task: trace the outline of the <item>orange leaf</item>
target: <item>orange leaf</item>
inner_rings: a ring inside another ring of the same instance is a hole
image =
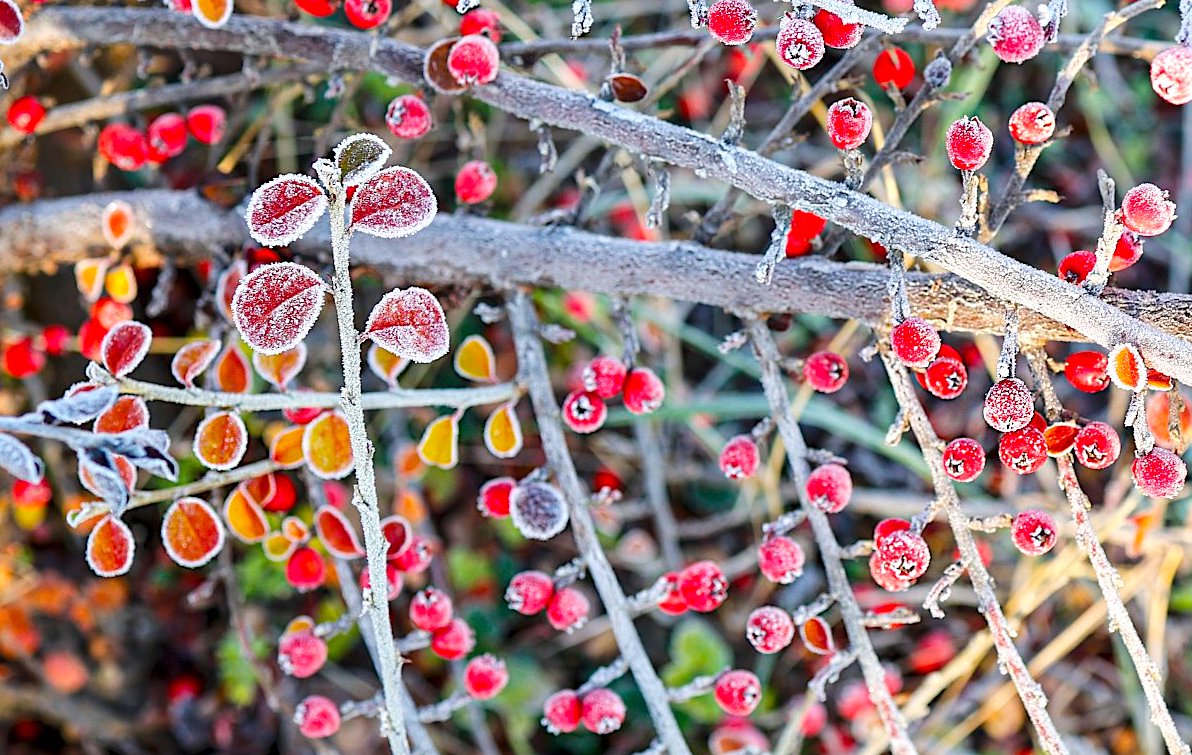
[[[124,247],[131,238],[133,228],[134,216],[132,207],[124,201],[116,200],[108,204],[103,210],[101,219],[103,236],[110,246],[118,250]]]
[[[305,343],[300,342],[295,347],[275,355],[268,355],[258,351],[253,353],[252,362],[258,374],[269,383],[280,390],[284,390],[290,382],[304,368],[307,358],[307,348]]]
[[[1134,392],[1140,391],[1146,386],[1147,378],[1147,369],[1138,350],[1132,344],[1119,344],[1110,353],[1108,359],[1108,372],[1114,383],[1123,389]]]
[[[426,428],[417,448],[419,457],[427,464],[444,469],[451,469],[457,464],[458,426],[457,417],[453,414],[440,417],[431,422]]]
[[[315,527],[319,539],[330,554],[338,558],[347,559],[359,558],[365,553],[359,542],[353,529],[346,516],[339,510],[329,505],[323,505],[317,511],[315,517]]]
[[[236,467],[242,458],[247,448],[247,430],[239,415],[229,412],[219,412],[207,416],[198,426],[193,445],[195,455],[204,466],[214,470],[224,471]]]
[[[111,515],[105,515],[95,526],[88,537],[86,551],[86,559],[88,564],[97,575],[103,577],[113,577],[123,575],[130,570],[135,554],[135,542],[128,526],[119,519]]]
[[[87,302],[93,303],[98,300],[103,291],[104,279],[107,271],[108,263],[106,259],[83,259],[75,263],[74,270],[77,289]]]
[[[219,356],[215,365],[215,383],[218,390],[234,393],[247,393],[251,387],[251,375],[248,360],[236,345],[230,343]]]
[[[288,560],[290,556],[297,547],[297,543],[291,540],[282,532],[273,532],[266,536],[262,544],[264,554],[268,560],[275,562],[283,562]]]
[[[409,359],[402,358],[373,342],[369,350],[367,358],[370,369],[392,388],[398,387],[398,378],[410,363]]]
[[[205,565],[222,549],[225,541],[225,533],[220,519],[207,503],[201,499],[193,497],[185,497],[174,502],[167,511],[163,519],[161,531],[162,542],[168,554],[177,564],[189,568],[195,568]]]
[[[825,621],[818,617],[813,617],[800,625],[800,636],[807,649],[814,653],[821,655],[830,655],[835,652],[834,641],[829,627]]]
[[[302,446],[304,458],[314,474],[324,479],[340,479],[352,472],[354,461],[348,424],[343,415],[335,410],[323,414],[305,426]]]
[[[394,464],[397,475],[402,478],[419,478],[425,471],[425,466],[418,453],[417,447],[413,444],[408,444],[403,446],[395,453]]]
[[[495,357],[491,346],[481,335],[471,335],[464,340],[456,350],[454,357],[454,366],[456,371],[460,376],[470,380],[490,383],[496,381],[495,364]]]
[[[414,490],[403,488],[397,494],[393,506],[394,513],[408,520],[413,524],[417,524],[425,520],[427,514],[426,505],[421,496]]]
[[[1172,378],[1154,369],[1148,369],[1147,374],[1147,387],[1154,390],[1165,391],[1170,390],[1175,386]]]
[[[275,495],[277,488],[276,477],[272,472],[242,481],[238,487],[248,499],[262,506]]]
[[[202,25],[208,28],[219,28],[225,25],[232,14],[233,6],[232,0],[194,0],[191,6],[192,14]]]
[[[269,532],[268,523],[261,507],[247,496],[238,486],[226,497],[223,509],[223,517],[231,533],[239,540],[244,543],[256,543],[262,541]]]
[[[93,428],[96,433],[114,434],[129,430],[147,427],[149,423],[149,412],[145,401],[137,396],[125,395],[119,397],[110,407],[99,414],[95,420]]]
[[[193,388],[195,379],[205,371],[214,360],[219,350],[219,342],[212,340],[205,339],[188,343],[182,346],[174,356],[171,363],[171,371],[176,380],[187,388]]]
[[[1080,428],[1075,422],[1061,422],[1048,426],[1044,432],[1045,445],[1049,456],[1056,457],[1063,455],[1073,448],[1075,440]]]
[[[278,433],[273,439],[270,446],[270,459],[285,469],[293,469],[299,467],[304,462],[303,441],[305,430],[305,426],[292,426]]]
[[[287,539],[296,544],[303,544],[309,540],[310,534],[308,525],[302,520],[294,516],[288,516],[283,519],[281,527],[281,532]]]
[[[127,263],[121,263],[109,269],[105,275],[104,286],[109,296],[114,300],[122,304],[129,304],[136,299],[138,291],[137,279],[132,266]]]
[[[519,421],[516,413],[514,401],[499,406],[487,419],[484,429],[484,437],[485,443],[490,453],[499,458],[512,458],[519,453],[523,445],[523,439]]]

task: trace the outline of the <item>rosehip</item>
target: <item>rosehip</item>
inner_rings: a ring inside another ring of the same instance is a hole
[[[463,619],[454,618],[444,627],[433,633],[430,646],[431,650],[440,657],[446,660],[457,660],[466,656],[473,648],[475,644],[475,637],[472,629]]]
[[[584,695],[581,703],[582,707],[581,719],[585,728],[594,733],[602,735],[608,734],[618,730],[623,724],[627,711],[624,702],[618,694],[606,688],[598,688]]]
[[[901,322],[893,328],[890,335],[893,352],[900,361],[912,368],[923,368],[930,364],[940,350],[941,340],[935,329],[922,318],[910,317]]]
[[[0,359],[4,372],[14,378],[21,379],[37,374],[44,368],[46,362],[45,353],[35,345],[34,339],[25,335],[5,345]]]
[[[805,561],[805,556],[801,547],[789,537],[779,535],[765,538],[760,545],[758,551],[758,564],[763,575],[769,580],[779,584],[789,584],[802,574]]]
[[[223,140],[226,128],[226,113],[224,109],[216,105],[206,104],[194,107],[186,114],[186,125],[191,135],[202,144],[211,145]]]
[[[484,516],[492,518],[504,518],[509,516],[511,495],[518,482],[512,477],[501,477],[492,479],[481,486],[477,500],[477,508]]]
[[[1074,285],[1082,285],[1096,266],[1096,256],[1094,252],[1086,250],[1077,250],[1066,255],[1061,261],[1058,267],[1057,274],[1063,280]]]
[[[1029,10],[1021,6],[1010,6],[1003,9],[989,24],[987,36],[995,53],[1003,62],[1020,63],[1035,57],[1044,45],[1045,37],[1041,24]]]
[[[850,97],[833,103],[828,109],[827,118],[827,132],[832,143],[838,150],[853,150],[860,147],[868,137],[872,126],[873,118],[870,108],[862,102]]]
[[[707,9],[707,24],[710,34],[716,39],[726,45],[742,45],[749,41],[753,34],[757,21],[757,11],[744,0],[718,0]]]
[[[456,176],[454,185],[456,197],[461,203],[470,205],[482,203],[489,199],[495,191],[498,181],[496,173],[485,161],[473,160],[462,166]]]
[[[848,49],[854,47],[860,40],[863,34],[864,28],[860,23],[850,22],[846,23],[838,16],[821,8],[816,14],[813,21],[822,34],[826,46],[836,49]],[[854,5],[853,0],[846,0],[848,5]]]
[[[884,88],[891,86],[899,90],[905,89],[912,81],[916,71],[914,63],[910,55],[903,49],[896,47],[892,47],[883,51],[876,56],[872,69],[872,75],[878,86]]]
[[[1000,380],[991,387],[984,400],[983,415],[986,422],[994,429],[1000,432],[1011,432],[1027,426],[1034,417],[1034,398],[1024,382],[1017,378],[1006,378]]]
[[[386,111],[385,121],[388,128],[393,135],[399,138],[408,140],[417,139],[427,134],[433,126],[433,119],[428,105],[422,98],[412,94],[405,94],[395,97],[389,104]]]
[[[144,135],[136,129],[124,123],[114,123],[104,126],[97,139],[97,149],[104,158],[119,170],[128,171],[136,171],[144,166],[148,156],[148,144]]]
[[[659,610],[668,615],[681,615],[688,610],[687,604],[679,588],[679,572],[668,572],[662,577],[665,581],[666,591],[659,600],[658,606]]]
[[[1105,355],[1095,351],[1080,351],[1072,354],[1068,357],[1064,370],[1065,376],[1074,387],[1083,392],[1090,393],[1096,393],[1106,389],[1111,383],[1108,373],[1108,359]]]
[[[339,709],[333,701],[323,695],[311,695],[299,702],[295,709],[294,721],[298,726],[301,733],[308,738],[317,739],[326,738],[332,736],[340,729],[341,717]]]
[[[871,555],[869,561],[870,574],[878,585],[889,592],[903,592],[913,584],[913,580],[903,579],[897,576],[886,569],[885,562],[878,552],[874,551]]]
[[[1153,184],[1143,183],[1130,189],[1123,198],[1120,212],[1123,224],[1129,229],[1143,236],[1156,236],[1166,231],[1175,219],[1176,205],[1168,199],[1168,193]]]
[[[941,357],[934,360],[927,368],[924,375],[924,381],[928,391],[937,398],[948,400],[958,397],[964,390],[967,385],[968,378],[966,369],[960,360],[948,357]]]
[[[1173,452],[1157,446],[1146,454],[1135,459],[1132,466],[1132,472],[1135,485],[1146,495],[1158,498],[1174,498],[1182,489],[1186,479],[1187,469],[1183,460]]]
[[[950,479],[961,482],[969,482],[977,478],[984,469],[986,459],[984,450],[978,442],[970,438],[957,438],[946,445],[942,458],[945,473]]]
[[[818,467],[809,474],[806,481],[805,489],[809,502],[818,509],[827,513],[837,513],[847,506],[853,489],[851,477],[846,468],[838,464],[825,464]]]
[[[690,564],[679,573],[679,587],[681,595],[690,609],[702,613],[711,612],[721,605],[727,597],[728,582],[719,566],[711,561],[706,560]]]
[[[411,622],[417,629],[433,633],[448,626],[454,617],[453,602],[447,594],[433,587],[427,587],[413,596],[410,602],[409,615]]]
[[[880,560],[882,569],[901,580],[913,580],[925,573],[930,563],[930,550],[922,536],[906,529],[893,532],[875,542],[875,550]]]
[[[1172,105],[1183,105],[1192,101],[1192,50],[1182,45],[1173,45],[1158,53],[1152,61],[1150,68],[1150,78],[1153,90],[1163,99]]]
[[[471,659],[465,668],[463,682],[465,690],[473,699],[486,700],[493,698],[501,692],[508,683],[509,675],[504,662],[489,653]]]
[[[288,583],[300,592],[307,592],[323,585],[326,575],[326,564],[319,552],[308,546],[298,547],[290,556],[285,567],[285,576]]]
[[[544,703],[544,715],[540,723],[552,734],[569,733],[575,731],[580,724],[583,708],[579,697],[575,691],[570,689],[563,689],[549,696]]]
[[[761,683],[756,675],[746,670],[737,669],[722,673],[715,682],[713,693],[717,703],[727,714],[739,716],[748,716],[755,710],[761,700]]]
[[[473,34],[462,37],[451,46],[446,63],[449,73],[461,84],[468,86],[478,84],[482,85],[492,82],[496,77],[499,71],[500,58],[498,49],[492,40],[481,34]]]
[[[1082,428],[1076,436],[1074,449],[1075,457],[1085,466],[1096,470],[1104,469],[1112,465],[1117,459],[1121,450],[1121,443],[1118,435],[1114,428],[1103,422],[1092,422]]]
[[[1055,115],[1046,104],[1039,102],[1029,102],[1016,109],[1012,114],[1008,123],[1010,134],[1015,141],[1027,145],[1036,145],[1044,143],[1052,137],[1056,126]]]
[[[756,609],[749,615],[746,626],[746,638],[757,652],[765,654],[778,653],[790,645],[793,640],[795,628],[790,613],[776,606],[764,606]]]
[[[499,44],[502,36],[500,17],[497,12],[484,8],[476,8],[463,15],[460,21],[460,32],[461,36],[477,34],[485,34],[495,43]]]
[[[658,409],[663,403],[665,396],[665,387],[660,379],[650,368],[638,367],[628,373],[623,386],[623,399],[626,409],[636,415],[648,414]]]
[[[731,480],[738,480],[750,477],[756,472],[759,464],[759,451],[756,443],[750,435],[737,435],[729,440],[722,450],[719,459],[719,466],[724,475]]]
[[[561,532],[568,525],[569,513],[561,492],[551,484],[540,482],[527,482],[515,487],[510,498],[510,515],[515,526],[524,537],[535,540],[549,540]]]
[[[590,609],[590,602],[583,592],[571,587],[567,587],[555,592],[549,602],[546,610],[548,622],[555,629],[569,634],[585,625],[588,621]]]
[[[504,596],[509,608],[523,615],[534,615],[546,609],[554,593],[554,584],[552,578],[543,572],[531,570],[521,572],[513,577],[508,586]]]
[[[617,359],[607,356],[598,356],[586,365],[582,374],[583,387],[588,391],[593,392],[602,399],[611,399],[620,393],[626,379],[627,371],[624,363]]]
[[[849,374],[848,364],[844,357],[834,352],[826,351],[821,351],[812,354],[804,360],[802,372],[804,381],[819,393],[831,394],[840,390],[847,381]]]
[[[1033,509],[1020,512],[1014,517],[1011,528],[1011,535],[1013,543],[1017,549],[1025,555],[1036,556],[1044,554],[1053,548],[1057,540],[1057,528],[1053,517],[1048,513],[1041,510]]]
[[[993,134],[976,116],[959,119],[951,124],[947,130],[945,140],[945,147],[950,161],[957,170],[977,171],[986,163],[992,150]]]
[[[310,677],[317,673],[326,662],[328,655],[327,643],[310,630],[288,633],[280,641],[277,660],[283,672],[296,678],[302,679]]]
[[[27,95],[16,99],[11,104],[7,113],[7,120],[11,127],[24,134],[32,134],[43,119],[46,113],[46,109],[36,97]]]
[[[373,29],[387,21],[391,13],[392,7],[391,0],[344,0],[344,11],[347,18],[354,27],[363,30]]]
[[[176,157],[183,152],[186,146],[188,135],[186,120],[181,114],[174,112],[160,114],[150,123],[147,129],[147,136],[149,147],[154,154],[164,159]]]
[[[1003,434],[999,440],[998,451],[1002,464],[1020,475],[1030,474],[1038,470],[1048,458],[1044,434],[1036,428],[1028,426],[1023,428]]]
[[[781,27],[776,38],[776,49],[783,62],[798,70],[807,70],[817,65],[824,56],[825,48],[824,37],[818,28],[811,22],[788,13],[781,22]]]
[[[561,408],[562,419],[567,426],[576,433],[587,434],[597,431],[602,427],[607,418],[607,407],[605,403],[597,394],[586,391],[578,390],[570,393],[565,399]]]
[[[1130,231],[1124,231],[1116,244],[1114,252],[1109,264],[1109,272],[1117,272],[1129,268],[1139,260],[1144,250],[1143,240],[1136,234]]]

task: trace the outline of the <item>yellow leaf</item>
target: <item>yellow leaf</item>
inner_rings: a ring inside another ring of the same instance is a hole
[[[417,448],[419,457],[426,463],[444,469],[451,469],[457,464],[458,426],[457,417],[453,414],[443,416],[436,419],[427,426]]]
[[[465,339],[456,350],[454,357],[454,366],[457,373],[466,379],[482,382],[496,382],[495,365],[495,357],[491,346],[481,335],[472,335]]]
[[[502,405],[490,415],[485,424],[484,433],[485,444],[491,453],[499,458],[510,458],[516,456],[524,445],[519,421],[517,417],[514,402],[510,402]]]

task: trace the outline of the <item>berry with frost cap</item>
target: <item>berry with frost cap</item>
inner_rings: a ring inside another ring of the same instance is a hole
[[[725,45],[735,46],[747,43],[752,36],[757,22],[757,12],[751,5],[743,0],[718,0],[707,9],[707,24],[710,34]]]
[[[1034,398],[1024,382],[1017,378],[1004,378],[993,385],[987,393],[983,406],[983,415],[989,426],[1000,432],[1011,432],[1027,426],[1034,416]]]
[[[757,445],[750,435],[737,435],[730,439],[722,449],[719,459],[719,465],[721,470],[728,479],[738,480],[750,477],[756,472],[759,464],[759,453]]]
[[[1021,6],[1010,6],[1003,9],[989,24],[987,36],[996,55],[1004,62],[1021,63],[1036,56],[1045,43],[1044,31],[1038,19],[1027,9]]]
[[[1016,548],[1025,555],[1036,556],[1044,554],[1053,548],[1057,540],[1057,528],[1053,517],[1048,513],[1041,510],[1033,509],[1020,512],[1014,517],[1011,528],[1012,541]]]
[[[805,561],[805,556],[801,547],[789,537],[779,535],[764,539],[758,550],[759,569],[766,578],[778,584],[789,584],[802,574]]]
[[[776,39],[776,48],[781,59],[788,65],[798,70],[807,70],[819,63],[825,53],[825,42],[822,32],[811,22],[788,13],[783,20]]]
[[[764,606],[756,609],[749,615],[746,626],[746,637],[755,650],[764,654],[773,654],[781,651],[790,645],[793,640],[795,630],[793,620],[788,612],[776,606]]]
[[[977,478],[984,469],[986,458],[984,450],[978,442],[970,438],[957,438],[946,445],[942,458],[945,473],[950,479],[961,482],[969,482]]]
[[[948,127],[945,138],[945,147],[950,161],[956,169],[964,171],[975,171],[980,169],[987,161],[991,153],[993,141],[993,134],[976,116],[960,118]]]
[[[1123,224],[1130,230],[1143,236],[1156,236],[1166,231],[1175,219],[1176,204],[1170,201],[1168,193],[1154,184],[1144,183],[1130,189],[1123,198],[1120,214]]]

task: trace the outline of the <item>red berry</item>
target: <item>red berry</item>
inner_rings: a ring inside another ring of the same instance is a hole
[[[1095,351],[1080,351],[1072,354],[1068,357],[1064,370],[1065,376],[1074,387],[1083,392],[1090,393],[1097,393],[1107,388],[1111,382],[1108,373],[1108,359],[1105,355]]]
[[[488,700],[499,694],[508,683],[509,675],[504,662],[489,653],[471,659],[466,666],[464,673],[464,687],[469,696],[478,700]]]
[[[1121,443],[1118,435],[1114,428],[1103,422],[1092,422],[1080,429],[1075,439],[1074,454],[1081,464],[1092,469],[1104,469],[1112,465],[1117,459],[1121,450]]]
[[[809,239],[819,235],[825,228],[827,223],[826,219],[812,213],[796,209],[792,212],[791,229],[791,233],[797,233],[800,237]]]
[[[224,109],[216,105],[207,104],[194,107],[186,114],[186,125],[192,136],[202,144],[211,145],[221,141],[225,135],[226,127],[226,113]]]
[[[984,450],[978,442],[970,438],[957,438],[946,445],[942,458],[945,473],[950,479],[961,482],[969,482],[977,478],[984,469],[986,459]]]
[[[326,642],[310,630],[289,633],[281,638],[278,653],[278,663],[284,673],[301,679],[311,677],[320,670],[327,660],[328,652]]]
[[[923,537],[908,529],[892,532],[875,543],[875,552],[879,556],[881,568],[891,575],[901,580],[913,580],[925,573],[930,563],[930,550]]]
[[[544,715],[541,721],[543,725],[551,734],[570,733],[577,729],[581,720],[583,708],[579,697],[575,691],[570,689],[565,689],[557,692],[548,697],[544,704]]]
[[[541,482],[528,482],[517,485],[510,496],[510,515],[515,526],[524,537],[534,540],[549,540],[562,531],[569,521],[569,513],[561,492],[552,484]]]
[[[728,479],[739,480],[751,477],[757,470],[759,463],[759,451],[757,445],[750,435],[737,435],[729,440],[722,450],[719,459],[719,465],[722,472]]]
[[[324,409],[319,407],[311,407],[309,408],[287,408],[282,410],[286,420],[294,424],[300,425],[304,425],[308,424],[323,413]]]
[[[627,371],[624,363],[617,359],[607,356],[598,356],[586,365],[582,374],[582,380],[585,390],[593,392],[602,399],[611,399],[620,393],[626,379]]]
[[[820,8],[814,17],[813,22],[823,35],[825,46],[837,49],[846,49],[854,47],[860,40],[863,34],[864,28],[860,23],[846,23],[838,16]],[[853,0],[847,0],[849,5],[854,5]]]
[[[124,322],[132,319],[132,309],[129,305],[118,302],[109,297],[102,297],[92,305],[91,316],[97,321],[100,326],[106,330],[110,329],[120,322]]]
[[[1114,253],[1110,261],[1109,272],[1117,272],[1129,268],[1139,260],[1144,250],[1143,240],[1136,234],[1130,231],[1124,231],[1116,244]]]
[[[958,397],[964,390],[967,385],[967,371],[962,362],[958,359],[947,357],[939,357],[928,366],[924,374],[924,381],[928,391],[938,398],[948,400]]]
[[[1034,397],[1023,381],[1017,378],[1006,378],[1000,380],[991,387],[984,400],[983,413],[986,422],[994,429],[1000,432],[1011,432],[1027,426],[1034,417]]]
[[[711,612],[721,605],[727,597],[728,589],[728,582],[719,566],[711,561],[706,560],[690,564],[679,573],[679,587],[681,595],[690,609],[702,613]]]
[[[1176,205],[1168,199],[1168,193],[1153,184],[1143,183],[1130,189],[1123,198],[1121,208],[1121,220],[1127,228],[1143,236],[1156,236],[1166,231],[1175,219]]]
[[[8,122],[13,129],[25,134],[33,134],[47,112],[45,108],[36,97],[27,95],[14,100],[10,106],[7,115]]]
[[[746,638],[758,653],[771,654],[779,652],[786,648],[793,640],[795,628],[791,616],[787,611],[775,606],[764,606],[756,609],[749,615],[746,626]]]
[[[743,0],[718,0],[707,9],[707,24],[710,34],[719,41],[727,45],[742,45],[749,41],[753,34],[757,21],[757,13],[753,7]]]
[[[448,626],[454,617],[452,600],[446,593],[433,587],[427,587],[413,596],[410,602],[409,615],[412,624],[418,629],[429,632],[435,632]]]
[[[583,626],[588,620],[590,609],[590,603],[584,593],[572,587],[567,587],[555,592],[551,598],[546,609],[548,622],[555,629],[569,634]]]
[[[620,492],[623,488],[623,483],[615,471],[606,467],[603,467],[597,471],[593,477],[592,486],[593,490],[597,492],[610,491]]]
[[[500,17],[497,12],[484,8],[476,8],[464,14],[460,21],[460,35],[464,36],[476,34],[485,34],[495,43],[499,44],[502,36]]]
[[[897,532],[910,529],[911,524],[908,520],[895,518],[882,519],[875,527],[873,538],[875,545],[879,544],[887,537]]]
[[[798,70],[807,70],[817,65],[824,56],[825,48],[824,37],[818,28],[811,22],[788,13],[781,22],[781,27],[776,38],[776,49],[783,62]]]
[[[136,171],[144,166],[148,158],[148,144],[144,135],[136,129],[124,123],[111,123],[102,129],[97,140],[97,147],[101,155],[118,169],[125,171]]]
[[[942,343],[939,351],[933,361],[946,358],[951,358],[964,364],[964,361],[958,351],[953,347],[947,344]],[[928,389],[925,370],[913,372],[915,379],[924,390]]]
[[[1003,9],[989,24],[987,36],[996,55],[1004,62],[1021,63],[1036,56],[1044,45],[1045,37],[1042,27],[1038,20],[1029,10],[1022,6],[1010,6]]]
[[[679,572],[668,572],[664,576],[666,591],[660,599],[658,605],[659,610],[668,615],[681,615],[687,611],[688,607],[679,587]]]
[[[1183,460],[1173,452],[1157,446],[1146,454],[1135,459],[1132,466],[1132,472],[1135,485],[1146,495],[1158,498],[1174,498],[1182,489],[1186,479],[1187,469]]]
[[[339,729],[341,722],[340,711],[334,702],[325,696],[317,695],[312,695],[303,699],[295,708],[294,721],[298,726],[301,733],[308,738],[317,739],[326,738],[334,735]]]
[[[873,118],[870,108],[862,102],[850,97],[833,103],[828,109],[826,126],[829,137],[834,146],[840,150],[851,150],[859,148],[868,137],[872,126]]]
[[[827,513],[837,513],[846,507],[851,497],[853,487],[851,477],[846,468],[838,464],[825,464],[818,467],[809,474],[806,481],[805,489],[809,502],[818,509]]]
[[[912,81],[916,71],[914,63],[910,55],[903,49],[896,47],[892,47],[883,51],[876,56],[872,69],[873,77],[878,86],[884,88],[891,86],[899,90],[905,89]]]
[[[460,84],[468,86],[478,84],[482,85],[489,83],[495,79],[499,71],[500,58],[498,49],[492,40],[481,34],[473,34],[462,37],[452,45],[448,54],[446,64],[449,72]]]
[[[400,593],[403,583],[403,578],[401,573],[391,561],[385,564],[386,573],[387,593],[387,599],[391,601],[395,600]],[[362,593],[368,592],[371,587],[371,579],[369,570],[367,567],[361,570],[359,577],[359,583]]]
[[[779,535],[765,538],[760,545],[758,551],[758,562],[760,571],[769,580],[779,584],[790,584],[802,574],[805,561],[805,556],[801,547],[789,537]]]
[[[444,627],[433,633],[430,648],[437,655],[446,660],[457,660],[466,656],[474,648],[475,640],[473,630],[462,618],[454,618]]]
[[[727,714],[739,716],[748,716],[755,710],[761,700],[761,683],[756,675],[746,670],[737,669],[722,673],[715,682],[713,693],[717,703]]]
[[[22,379],[38,373],[44,368],[46,360],[44,352],[37,347],[32,337],[25,336],[17,339],[5,345],[0,359],[5,373],[15,378]]]
[[[188,134],[186,120],[180,113],[170,112],[157,116],[149,125],[147,131],[147,137],[150,150],[156,155],[164,159],[175,157],[183,152],[187,144]]]
[[[419,138],[427,134],[433,126],[433,119],[428,105],[422,98],[412,94],[406,94],[395,97],[389,104],[386,112],[385,121],[391,133],[398,138],[410,140]]]
[[[1192,101],[1192,50],[1179,44],[1165,49],[1155,56],[1150,66],[1150,77],[1153,90],[1163,99],[1172,105],[1183,105]]]
[[[638,367],[629,372],[625,380],[623,388],[623,399],[626,409],[632,413],[638,415],[649,414],[660,407],[665,397],[665,386],[655,373],[650,368]]]
[[[818,392],[827,394],[831,394],[840,390],[848,380],[849,372],[847,361],[838,353],[826,351],[820,351],[812,354],[804,360],[802,373],[805,382]]]
[[[582,702],[582,710],[581,719],[585,728],[594,733],[602,735],[608,734],[618,730],[623,724],[627,711],[624,703],[618,694],[606,688],[599,688],[584,695]]]
[[[31,483],[24,480],[17,479],[13,481],[12,494],[14,506],[35,507],[46,506],[52,498],[52,489],[48,482],[44,479],[35,483]]]
[[[933,630],[921,638],[910,655],[909,660],[910,669],[915,673],[924,675],[943,668],[956,654],[957,650],[950,634],[945,630]]]
[[[479,160],[473,160],[462,166],[455,178],[454,188],[457,199],[462,203],[471,205],[484,202],[490,198],[495,191],[498,181],[496,173],[486,162]]]
[[[892,348],[896,357],[907,366],[918,369],[928,366],[940,350],[941,340],[935,329],[922,318],[911,317],[904,320],[893,328],[890,335]]]
[[[372,29],[384,23],[390,16],[392,8],[391,0],[344,0],[344,11],[347,18],[354,27],[363,30]]]
[[[570,393],[565,399],[561,408],[562,417],[565,424],[576,433],[588,434],[600,429],[607,419],[607,407],[605,403],[597,394],[586,391],[578,390]]]
[[[303,11],[317,17],[327,17],[333,15],[337,8],[337,4],[331,0],[295,0],[295,4]]]
[[[326,575],[326,564],[320,553],[307,545],[296,549],[291,555],[286,564],[285,575],[287,582],[299,592],[307,592],[323,585]]]
[[[1096,256],[1094,252],[1086,250],[1079,250],[1070,253],[1061,260],[1057,272],[1058,276],[1065,281],[1074,285],[1082,285],[1096,266]]]
[[[512,477],[500,477],[489,481],[482,485],[478,494],[477,507],[484,516],[492,518],[504,518],[509,516],[511,495],[518,482]]]
[[[1044,554],[1053,548],[1057,540],[1057,528],[1053,517],[1048,513],[1041,510],[1033,509],[1020,512],[1014,517],[1011,528],[1012,541],[1017,549],[1025,555],[1036,556]]]
[[[884,558],[876,551],[871,554],[869,561],[870,574],[878,585],[889,592],[901,592],[907,589],[913,584],[913,580],[902,579],[886,569]]]
[[[551,576],[539,571],[523,571],[513,577],[508,586],[504,597],[510,609],[527,616],[537,614],[546,609],[554,593],[554,584]]]
[[[409,541],[409,545],[395,555],[390,554],[390,559],[398,569],[407,574],[416,574],[424,572],[429,567],[435,552],[435,545],[432,541],[422,536],[415,535]]]
[[[1037,145],[1045,142],[1053,136],[1056,124],[1055,115],[1046,104],[1039,102],[1029,102],[1016,109],[1012,114],[1009,120],[1009,130],[1012,137],[1017,142],[1028,145]]]
[[[993,134],[976,116],[962,118],[952,123],[947,130],[945,140],[945,148],[952,165],[959,170],[975,171],[980,169],[988,159],[992,150]]]
[[[1030,474],[1038,470],[1047,459],[1047,449],[1044,434],[1035,427],[1029,426],[1003,434],[999,440],[998,451],[1002,464],[1020,475]]]

